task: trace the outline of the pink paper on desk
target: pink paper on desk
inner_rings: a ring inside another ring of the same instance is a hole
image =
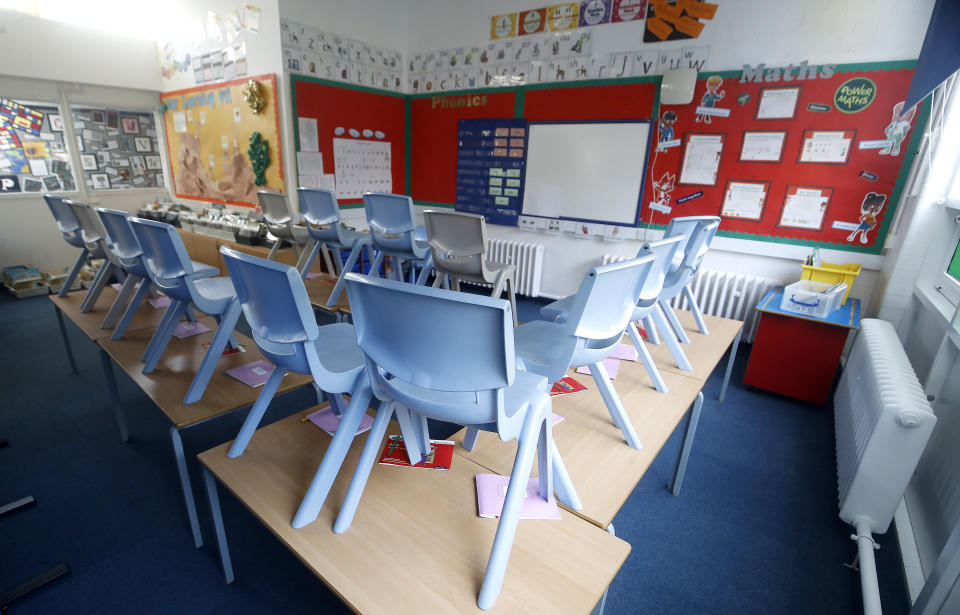
[[[620,363],[619,359],[609,358],[603,361],[604,366],[610,379],[615,379],[619,368]],[[588,366],[582,366],[576,370],[577,373],[586,374],[590,374]]]
[[[259,360],[227,371],[226,374],[254,388],[264,385],[275,366],[263,360]]]
[[[477,474],[475,478],[476,482],[479,516],[486,518],[499,518],[503,508],[510,477],[491,474]],[[539,495],[539,480],[531,477],[527,482],[527,486],[519,516],[520,519],[541,519],[560,520],[561,516],[556,500],[549,502]]]
[[[309,272],[305,275],[306,279],[313,279],[319,277],[321,277],[323,274],[315,272]]]
[[[307,415],[307,418],[330,435],[333,436],[340,424],[340,417],[335,414],[331,408],[328,406]],[[373,423],[373,417],[365,414],[357,431],[358,435],[370,429]]]
[[[609,358],[631,361],[637,361],[639,357],[638,353],[635,347],[632,343],[621,343],[616,348],[609,356]]]
[[[169,306],[170,302],[170,298],[166,296],[159,296],[161,297],[147,299],[152,307],[157,308],[164,308]]]
[[[182,339],[210,331],[210,329],[204,325],[198,322],[196,323],[187,321],[183,321],[178,324],[173,333],[177,338]]]
[[[555,413],[552,413],[552,425],[555,425],[560,422],[564,420],[565,417],[562,416]]]

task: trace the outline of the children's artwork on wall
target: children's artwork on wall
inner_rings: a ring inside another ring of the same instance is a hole
[[[697,38],[703,30],[706,22],[713,19],[719,4],[696,0],[650,0],[647,7],[646,27],[644,33],[644,42],[653,43],[671,40],[679,40]]]
[[[906,111],[903,110],[904,101],[900,101],[893,106],[892,119],[884,130],[885,135],[888,142],[878,153],[881,155],[899,156],[901,151],[901,145],[903,141],[910,129],[913,118],[916,112],[917,107],[915,106]]]
[[[273,74],[252,78],[260,83],[265,105],[260,113],[254,113],[244,102],[242,91],[249,79],[240,79],[229,82],[164,93],[160,98],[166,109],[164,121],[175,194],[182,198],[192,198],[251,207],[257,206],[256,191],[262,187],[283,191],[283,179],[277,118],[276,82]],[[263,171],[263,184],[257,184],[258,177],[250,158],[251,139],[256,133],[258,146],[267,148],[267,156],[257,156],[258,161],[266,159],[270,161]],[[234,111],[239,111],[239,122]]]
[[[873,192],[869,192],[864,197],[860,207],[860,211],[859,224],[853,232],[847,236],[846,241],[851,242],[855,242],[859,236],[860,243],[864,244],[868,244],[868,233],[876,228],[877,224],[877,218],[883,209],[887,196]]]
[[[23,103],[10,99],[0,98],[0,173],[2,177],[2,192],[6,194],[24,191],[35,192],[44,191],[53,192],[75,189],[59,108],[52,103],[46,104]]]
[[[133,117],[121,117],[121,123],[122,129],[124,134],[140,134],[139,123],[137,118]]]
[[[109,117],[114,117],[122,131],[106,127],[105,134],[99,141],[88,140],[90,153],[81,155],[82,169],[86,171],[101,171],[109,176],[109,181],[106,185],[102,181],[92,182],[89,172],[87,184],[94,190],[115,189],[129,189],[160,186],[164,183],[159,168],[137,174],[130,171],[136,152],[156,152],[158,147],[154,114],[150,112],[125,110],[104,110],[76,106],[72,108],[74,126],[105,126]],[[133,131],[135,128],[137,133],[121,134],[125,131]],[[138,168],[143,166],[142,156]],[[96,131],[100,136],[105,133]]]

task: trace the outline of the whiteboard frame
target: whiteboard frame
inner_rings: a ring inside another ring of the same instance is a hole
[[[537,218],[566,220],[636,228],[640,227],[642,220],[642,206],[646,185],[647,173],[652,143],[654,119],[610,119],[608,120],[531,121],[528,125],[527,145],[524,160],[524,200],[521,204],[520,216],[537,217]],[[537,125],[582,125],[585,124],[595,125],[616,124],[648,124],[647,136],[642,167],[639,171],[641,173],[639,191],[633,223],[596,219],[571,217],[565,216],[555,217],[524,213],[523,205],[527,197],[527,180],[526,173],[528,169],[529,152],[532,140],[531,129]]]

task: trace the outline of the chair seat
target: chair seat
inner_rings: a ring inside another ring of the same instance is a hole
[[[86,247],[81,234],[79,231],[74,231],[72,232],[62,232],[63,238],[71,245],[78,248],[84,248]]]
[[[201,311],[214,315],[223,314],[229,305],[236,297],[236,292],[230,277],[215,277],[196,280],[194,286],[201,300],[197,306]]]
[[[194,273],[193,278],[204,278],[219,275],[220,272],[218,268],[211,266],[207,264],[195,261],[191,261]]]
[[[343,377],[346,381],[339,387],[329,384],[325,387],[329,390],[339,389],[346,392],[351,389],[356,376],[365,366],[364,356],[357,344],[354,326],[347,323],[334,323],[320,328],[318,338],[313,342],[323,369],[327,370],[334,377]]]
[[[517,367],[525,371],[544,375],[557,363],[564,359],[564,349],[562,345],[557,344],[557,340],[562,338],[565,334],[564,328],[559,325],[543,321],[532,321],[517,327],[514,332],[515,353],[517,361]]]
[[[270,233],[282,240],[296,243],[302,245],[307,244],[310,238],[308,231],[305,226],[292,226],[292,233],[287,226],[271,225],[267,225]]]
[[[342,241],[342,249],[351,249],[356,245],[358,241],[365,241],[367,244],[371,242],[370,234],[343,228],[339,229],[339,235]]]
[[[566,321],[568,315],[574,300],[574,294],[548,304],[542,307],[539,312],[541,316],[553,322],[561,323]]]

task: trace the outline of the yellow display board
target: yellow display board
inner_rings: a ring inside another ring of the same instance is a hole
[[[263,188],[283,191],[283,177],[279,138],[276,80],[272,74],[164,93],[160,97],[166,108],[164,115],[165,133],[176,196],[249,207],[258,206],[256,192]],[[266,143],[269,161],[262,173],[261,184],[257,183],[257,165],[251,162],[249,151],[255,133]],[[255,113],[245,99],[243,92],[250,81],[260,82],[264,104],[259,113]]]

